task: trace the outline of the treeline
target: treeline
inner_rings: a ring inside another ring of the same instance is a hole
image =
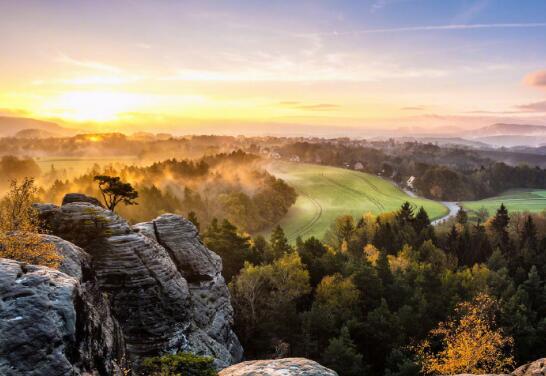
[[[367,146],[356,146],[354,142],[343,144],[331,142],[312,143],[306,142],[295,142],[278,148],[281,156],[286,159],[296,156],[305,162],[352,168],[358,163],[362,164],[363,171],[380,175],[404,185],[410,176],[415,176],[414,188],[422,195],[431,199],[451,201],[474,200],[496,195],[509,189],[520,188],[546,188],[546,170],[539,167],[526,165],[512,166],[483,157],[478,151],[452,147],[440,147],[435,145],[412,142],[400,143],[391,142],[377,143],[377,147]]]
[[[97,175],[119,176],[124,181],[130,182],[139,193],[138,205],[119,207],[119,213],[134,223],[149,220],[163,213],[169,212],[197,216],[204,226],[210,224],[213,218],[227,219],[244,231],[253,232],[259,231],[282,218],[296,199],[296,192],[283,181],[274,177],[261,168],[259,157],[240,151],[203,157],[197,160],[184,160],[170,159],[144,167],[128,166],[120,168],[108,167],[104,168],[96,167],[84,175],[68,180],[57,179],[54,170],[48,174],[51,184],[40,191],[41,201],[59,203],[67,192],[80,192],[97,197],[101,197],[93,178]]]
[[[207,154],[213,154],[223,152],[228,152],[242,148],[246,150],[247,140],[228,136],[197,136],[177,137],[167,134],[154,134],[141,132],[131,136],[120,133],[110,133],[82,134],[70,137],[32,138],[4,137],[0,139],[0,155],[14,155],[19,156],[42,157],[47,156],[76,157],[136,156],[142,160],[157,160],[174,157],[183,158],[197,158]]]
[[[360,218],[340,217],[332,225],[324,242],[314,238],[298,239],[294,246],[290,244],[279,226],[269,240],[241,235],[235,226],[227,221],[214,221],[201,232],[207,245],[223,258],[225,278],[229,281],[236,318],[236,329],[248,359],[281,356],[302,356],[314,359],[338,371],[340,375],[419,375],[424,368],[420,343],[430,351],[440,351],[442,342],[427,342],[432,329],[456,315],[475,298],[489,307],[487,312],[471,306],[475,319],[488,330],[498,330],[486,341],[489,345],[496,337],[500,346],[492,356],[506,356],[504,366],[491,365],[480,358],[475,369],[488,373],[510,365],[513,353],[516,365],[540,358],[546,351],[546,219],[544,214],[510,216],[504,206],[484,223],[470,224],[464,211],[460,212],[456,220],[439,228],[432,227],[426,211],[421,208],[416,213],[408,203],[395,212],[382,214],[376,217],[368,214]],[[447,359],[444,368],[462,372],[460,354],[455,352],[456,359]],[[466,334],[472,336],[481,335],[472,330],[472,323]],[[451,324],[443,327],[459,328],[459,324]]]

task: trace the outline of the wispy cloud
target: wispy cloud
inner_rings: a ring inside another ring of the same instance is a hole
[[[57,59],[57,61],[62,63],[79,67],[84,68],[106,72],[114,73],[118,73],[123,70],[115,66],[96,61],[82,60],[75,59],[67,55],[61,54]]]
[[[402,107],[401,109],[405,111],[421,111],[425,109],[423,106],[409,106],[407,107]]]
[[[546,27],[546,22],[540,23],[502,23],[480,24],[458,24],[436,25],[426,25],[391,28],[385,28],[367,29],[347,31],[340,31],[322,32],[301,34],[300,36],[309,36],[313,35],[326,36],[335,36],[358,35],[370,34],[391,33],[408,32],[431,31],[469,30],[482,29],[520,28],[539,28]]]
[[[279,103],[282,106],[288,107],[292,109],[304,110],[309,111],[330,111],[335,110],[340,108],[340,106],[336,104],[326,103],[311,104],[298,102],[299,101],[283,101]]]
[[[394,3],[402,2],[403,1],[408,1],[406,0],[375,0],[370,7],[370,13],[374,13]]]
[[[538,102],[537,102],[521,105],[517,107],[527,112],[546,112],[546,101],[540,101]]]
[[[16,117],[20,117],[24,116],[29,115],[29,111],[22,109],[4,108],[0,108],[0,116]]]
[[[524,81],[527,85],[532,86],[542,87],[546,87],[546,70],[541,70],[539,71],[533,72],[525,76]]]
[[[468,23],[484,10],[487,8],[490,3],[490,0],[477,0],[469,6],[459,13],[453,18],[452,23],[460,24],[463,23]]]

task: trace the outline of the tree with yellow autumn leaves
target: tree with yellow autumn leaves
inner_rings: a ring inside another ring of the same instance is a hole
[[[35,200],[37,190],[33,179],[26,178],[19,184],[15,179],[11,183],[10,189],[7,194],[0,202],[0,257],[12,259],[32,264],[41,265],[55,268],[59,266],[61,258],[56,251],[55,245],[44,241],[40,234],[41,230],[38,212],[32,205]]]
[[[512,354],[513,339],[505,334],[501,329],[495,326],[495,312],[497,308],[497,302],[490,296],[482,293],[475,297],[472,301],[460,303],[455,310],[455,316],[452,320],[440,323],[437,328],[431,331],[428,338],[417,347],[417,352],[421,360],[423,373],[431,375],[448,375],[465,373],[472,374],[500,373],[514,366]]]

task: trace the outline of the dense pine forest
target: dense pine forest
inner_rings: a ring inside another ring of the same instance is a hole
[[[543,282],[546,277],[546,218],[542,215],[510,215],[503,205],[484,223],[469,223],[467,214],[461,210],[455,220],[436,228],[431,226],[427,213],[405,204],[398,211],[377,216],[365,215],[361,218],[340,217],[332,225],[324,241],[315,238],[298,239],[295,245],[290,245],[279,226],[267,241],[262,237],[250,238],[240,233],[237,228],[226,220],[220,223],[216,221],[201,231],[207,245],[223,258],[224,274],[229,283],[236,315],[236,330],[248,358],[302,356],[317,360],[344,375],[380,374],[393,375],[418,375],[427,363],[431,370],[449,370],[455,359],[431,357],[437,364],[431,366],[430,355],[446,347],[438,328],[449,326],[465,328],[461,317],[465,302],[475,302],[470,310],[506,340],[498,343],[497,353],[490,349],[492,357],[507,360],[500,368],[505,368],[541,357],[546,352],[546,290]],[[476,331],[476,326],[468,326],[469,333]]]

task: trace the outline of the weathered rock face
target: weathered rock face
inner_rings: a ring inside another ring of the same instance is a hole
[[[0,374],[8,376],[23,375],[78,375],[91,372],[107,375],[121,375],[125,348],[120,328],[116,320],[112,317],[107,301],[96,285],[89,272],[89,256],[79,248],[59,238],[48,236],[43,240],[53,242],[65,258],[59,272],[46,267],[30,265],[6,259],[0,259],[0,355]]]
[[[516,369],[511,375],[516,376],[546,376],[546,358],[543,358],[522,366]]]
[[[220,371],[219,376],[305,376],[337,376],[336,372],[320,365],[316,362],[303,358],[285,358],[283,359],[249,361],[237,364]]]
[[[92,268],[100,291],[107,293],[113,317],[120,323],[127,355],[132,368],[137,370],[142,358],[170,352],[187,351],[215,357],[217,367],[225,367],[242,359],[242,349],[237,338],[231,329],[233,314],[228,291],[221,274],[221,259],[201,243],[195,228],[190,222],[177,215],[164,215],[153,221],[132,227],[123,219],[110,211],[87,202],[72,202],[59,207],[52,205],[36,205],[51,232],[83,248],[91,257]]]
[[[229,292],[221,273],[222,266],[220,257],[205,247],[199,238],[197,229],[191,222],[177,215],[165,214],[150,222],[134,225],[135,230],[156,241],[165,248],[188,283],[191,303],[191,320],[192,324],[188,339],[188,349],[194,353],[203,354],[212,354],[221,361],[221,366],[226,366],[234,362],[226,363],[224,359],[231,359],[237,361],[242,359],[242,348],[237,338],[231,328],[233,324],[233,311],[230,301]]]
[[[102,203],[97,199],[95,197],[91,197],[83,194],[77,193],[69,193],[64,196],[62,203],[62,205],[75,202],[85,202],[90,203],[97,206],[103,207]]]
[[[481,376],[546,376],[546,358],[542,358],[535,361],[521,366],[511,373],[509,374],[498,374],[478,375]],[[476,376],[469,374],[461,374],[455,376]]]

